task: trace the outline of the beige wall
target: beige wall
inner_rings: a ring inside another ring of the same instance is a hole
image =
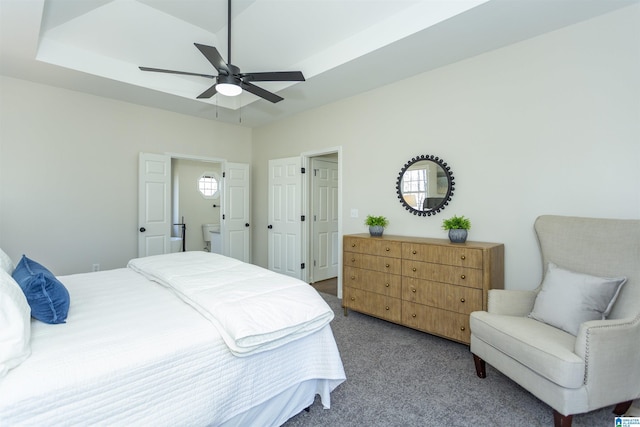
[[[137,255],[137,176],[139,152],[163,153],[167,152],[250,163],[252,130],[243,127],[205,120],[14,79],[2,77],[0,83],[0,245],[16,261],[24,253],[49,267],[56,275],[90,271],[92,263],[100,263],[102,270],[126,266],[126,262]]]
[[[391,222],[385,233],[447,238],[440,228],[442,219],[455,214],[467,216],[473,221],[469,239],[505,243],[506,287],[529,290],[539,284],[541,266],[532,225],[539,214],[553,214],[640,219],[640,40],[637,33],[640,7],[635,6],[589,21],[442,68],[254,130],[253,143],[253,206],[267,206],[267,160],[335,146],[343,147],[343,203],[341,215],[344,234],[366,232],[363,222],[367,214],[387,216]],[[435,217],[416,217],[403,210],[396,196],[395,185],[400,169],[412,156],[429,153],[443,158],[452,168],[456,185],[452,203]],[[264,215],[254,214],[253,259],[258,265],[267,265],[266,209]],[[359,209],[359,219],[350,218],[351,208]]]
[[[635,25],[640,18],[640,7],[633,6],[614,13],[377,89],[255,130],[152,109],[0,76],[0,246],[16,260],[25,252],[60,274],[89,271],[92,263],[100,263],[102,269],[121,267],[137,253],[137,161],[139,152],[174,153],[252,163],[253,259],[259,265],[267,265],[267,160],[341,145],[343,166],[343,232],[367,232],[362,223],[367,214],[386,215],[391,221],[387,234],[446,237],[440,226],[442,218],[461,213],[472,219],[471,239],[506,243],[507,287],[532,289],[540,278],[540,265],[531,222],[542,213],[640,219],[640,43]],[[437,154],[451,165],[457,185],[452,203],[439,216],[421,219],[407,213],[396,199],[395,182],[404,162],[418,154]],[[350,209],[359,209],[360,218],[350,219]]]

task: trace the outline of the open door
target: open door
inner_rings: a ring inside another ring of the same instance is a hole
[[[223,223],[222,231],[223,235],[223,254],[248,263],[251,263],[250,248],[250,186],[249,165],[242,163],[234,163],[226,162],[224,168],[224,182]]]
[[[337,161],[330,161],[318,158],[311,158],[312,170],[310,170],[312,206],[311,231],[312,257],[313,261],[312,270],[312,281],[317,282],[338,276],[339,257],[338,244],[339,239],[338,232],[338,166]]]
[[[301,193],[302,189],[301,166],[300,156],[290,158],[269,160],[268,205],[268,268],[273,271],[302,279],[302,261],[301,248],[302,226],[302,210]]]
[[[138,207],[138,256],[142,257],[170,253],[171,213],[171,158],[167,155],[144,153],[140,153],[139,158]]]

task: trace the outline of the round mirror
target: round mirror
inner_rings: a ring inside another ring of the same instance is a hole
[[[454,178],[449,166],[441,158],[431,155],[421,155],[413,158],[403,166],[398,177],[396,187],[399,200],[405,209],[419,216],[432,216],[444,209],[450,200],[454,189]]]

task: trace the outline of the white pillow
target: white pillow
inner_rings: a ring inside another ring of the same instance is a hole
[[[0,378],[4,377],[10,369],[14,368],[28,358],[31,353],[30,342],[31,322],[30,309],[25,296],[20,287],[10,275],[3,270],[0,270]]]
[[[563,330],[573,335],[577,335],[580,325],[586,321],[604,319],[610,312],[622,286],[627,281],[626,277],[610,278],[603,278],[575,272],[563,269],[550,262],[540,290],[536,298],[533,310],[529,315],[529,317]]]
[[[12,260],[11,259],[1,248],[0,250],[0,269],[5,271],[6,272],[10,275],[12,274],[15,267]]]

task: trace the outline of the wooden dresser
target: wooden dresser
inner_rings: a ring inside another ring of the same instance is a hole
[[[344,235],[343,246],[343,305],[346,316],[349,309],[466,344],[470,343],[469,312],[486,309],[488,289],[504,289],[504,245],[495,243],[471,242],[453,244],[447,239],[441,239],[394,236],[371,237],[367,234]]]

